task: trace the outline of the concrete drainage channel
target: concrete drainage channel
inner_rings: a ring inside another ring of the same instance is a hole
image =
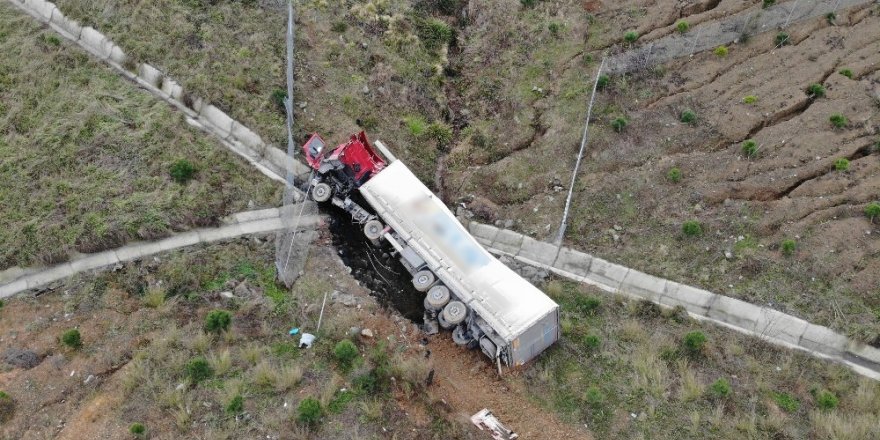
[[[801,319],[778,311],[668,280],[655,277],[572,249],[538,241],[518,233],[470,221],[468,228],[473,236],[493,254],[509,257],[517,261],[550,271],[562,277],[596,286],[606,291],[653,302],[665,307],[681,306],[694,318],[715,323],[749,335],[753,335],[772,343],[805,351],[816,356],[837,361],[870,378],[880,381],[880,349],[851,340],[826,327],[809,323]]]
[[[712,322],[780,345],[805,351],[816,356],[837,361],[868,377],[880,380],[880,350],[851,340],[829,329],[777,311],[649,275],[567,248],[541,242],[514,232],[470,221],[469,230],[492,253],[577,281],[597,286],[607,291],[654,302],[666,307],[682,306],[693,318]],[[65,17],[53,3],[42,0],[7,0],[102,60],[124,76],[182,111],[190,124],[215,135],[226,147],[242,157],[272,179],[283,183],[286,171],[292,168],[298,175],[307,172],[307,167],[289,157],[281,150],[265,143],[259,135],[201,98],[188,95],[181,85],[147,63],[137,65],[134,72],[126,68],[128,58],[122,49],[92,27],[84,27]],[[286,229],[294,215],[276,209],[273,214],[260,220],[244,221],[212,230],[196,230],[153,243],[137,244],[93,255],[42,271],[24,274],[0,286],[0,298],[50,283],[82,271],[131,260],[154,253],[199,243],[219,240],[247,233]],[[385,296],[386,303],[397,297],[406,297],[409,290],[399,280],[378,280],[383,272],[378,268],[374,274],[368,274],[364,256],[371,262],[370,268],[378,263],[394,269],[384,256],[375,262],[357,245],[339,246],[346,263],[372,288]],[[612,70],[625,70],[632,60],[645,57],[635,51],[612,61]],[[302,219],[302,225],[315,224],[321,220],[317,216]],[[406,316],[409,304],[393,304]],[[848,0],[839,3],[838,7],[867,2]],[[814,16],[819,8],[814,8],[804,14]],[[670,57],[676,51],[664,51]]]
[[[130,244],[117,249],[91,254],[39,271],[22,271],[0,285],[0,298],[5,298],[25,291],[43,288],[54,282],[86,271],[99,269],[125,262],[132,261],[156,254],[194,245],[222,241],[245,235],[278,231],[291,228],[295,219],[294,210],[298,209],[298,205],[291,205],[287,207],[245,212],[233,215],[227,218],[223,227],[198,229],[174,235],[160,241]],[[324,221],[322,216],[312,215],[302,217],[299,222],[299,229],[314,229]]]

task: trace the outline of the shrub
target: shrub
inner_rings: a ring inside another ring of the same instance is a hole
[[[426,132],[427,124],[423,118],[419,116],[410,116],[404,118],[404,123],[410,134],[416,137],[420,137]]]
[[[624,34],[624,39],[627,43],[631,44],[635,43],[638,39],[639,38],[639,34],[637,32],[633,31],[629,31]]]
[[[603,74],[598,77],[597,82],[597,89],[599,90],[603,90],[608,86],[610,82],[610,77],[607,75]]]
[[[227,405],[225,409],[227,413],[235,415],[242,413],[244,409],[244,400],[242,396],[238,394],[231,399]]]
[[[683,33],[687,32],[689,29],[689,23],[686,21],[680,21],[676,24],[676,28],[678,32]]]
[[[839,402],[838,398],[835,394],[830,391],[826,390],[821,390],[816,396],[816,402],[819,408],[823,410],[830,410],[834,409],[838,406]]]
[[[70,329],[63,333],[61,337],[61,342],[66,346],[73,349],[78,349],[82,347],[81,334],[77,329]]]
[[[282,89],[275,89],[271,94],[270,99],[275,105],[278,111],[286,115],[285,100],[287,96],[287,92]]]
[[[348,26],[346,22],[342,21],[337,21],[332,24],[331,29],[334,32],[339,33],[343,33],[347,30]]]
[[[601,300],[598,298],[590,296],[576,296],[574,303],[574,309],[580,313],[586,315],[594,315],[596,311],[601,304]]]
[[[716,56],[720,57],[724,57],[728,55],[729,51],[728,47],[724,45],[723,45],[716,47],[713,52]]]
[[[782,253],[786,256],[791,256],[796,249],[796,241],[792,239],[784,239],[781,244],[781,249]]]
[[[695,113],[691,110],[685,110],[681,113],[680,118],[681,122],[686,123],[693,123],[696,121],[697,117]]]
[[[5,303],[5,301],[4,300],[0,300],[0,309],[2,309],[4,307]]]
[[[824,97],[826,92],[824,86],[820,84],[811,84],[807,89],[807,94],[813,97]]]
[[[836,23],[835,22],[837,17],[835,12],[830,12],[826,14],[825,17],[828,23],[832,25]]]
[[[451,142],[453,135],[452,128],[447,124],[440,122],[434,122],[429,125],[425,133],[426,136],[437,141],[438,145],[442,147],[447,145]]]
[[[209,363],[204,357],[198,357],[189,361],[185,366],[186,376],[195,384],[208,379],[214,375],[214,372]]]
[[[832,114],[828,119],[835,128],[842,128],[846,126],[849,122],[847,118],[841,114]]]
[[[799,400],[793,397],[787,393],[781,392],[773,392],[773,398],[776,403],[780,408],[789,413],[794,413],[799,409],[800,405]]]
[[[605,397],[601,391],[601,390],[596,387],[590,386],[592,387],[588,387],[585,393],[585,400],[589,405],[595,409],[597,409],[601,407],[605,400]]]
[[[867,205],[864,210],[865,215],[869,218],[872,223],[875,219],[880,218],[880,203],[876,202],[872,202]]]
[[[141,437],[146,433],[146,429],[144,425],[142,423],[136,422],[131,425],[129,429],[129,432],[137,437]]]
[[[301,423],[308,425],[314,425],[319,422],[323,411],[320,403],[317,399],[311,398],[306,398],[299,403],[298,410],[298,415],[297,420]]]
[[[726,397],[730,395],[732,390],[730,383],[724,378],[720,378],[710,386],[710,390],[713,396],[720,398]]]
[[[745,140],[742,145],[742,154],[748,158],[755,158],[758,154],[758,148],[757,143],[753,140]]]
[[[743,98],[743,103],[751,105],[752,104],[756,103],[758,99],[757,96],[752,95],[748,95]]]
[[[333,353],[335,358],[341,367],[345,370],[351,368],[353,361],[358,357],[358,350],[354,343],[347,339],[345,339],[338,342],[334,348]]]
[[[537,2],[537,0],[520,0],[520,4],[521,3],[523,7],[530,8],[535,6]]]
[[[851,69],[845,68],[841,70],[840,69],[839,73],[844,76],[850,79],[854,78],[853,77],[853,73]]]
[[[445,22],[441,20],[431,18],[420,22],[417,27],[419,37],[422,41],[425,47],[429,50],[434,50],[438,49],[444,45],[452,42],[455,37],[454,30]]]
[[[835,160],[834,165],[836,170],[839,171],[844,172],[842,171],[847,171],[849,168],[850,163],[848,159],[844,158],[839,158]]]
[[[217,333],[218,334],[229,329],[231,322],[231,313],[225,310],[213,310],[207,314],[205,320],[204,329],[209,332]]]
[[[4,423],[8,421],[13,417],[15,410],[15,401],[5,392],[0,390],[0,423]]]
[[[548,26],[548,29],[550,33],[553,37],[558,37],[561,27],[559,23],[555,22],[551,22]]]
[[[703,234],[702,226],[699,222],[694,220],[690,220],[683,223],[682,227],[682,231],[685,236],[692,237],[698,236]]]
[[[707,338],[703,332],[699,331],[691,331],[684,336],[683,342],[683,346],[686,352],[691,355],[696,355],[701,353],[704,348],[707,341]]]
[[[623,131],[626,127],[628,123],[627,119],[623,117],[618,117],[613,120],[612,119],[611,125],[614,130],[619,133]]]
[[[176,182],[180,184],[184,184],[191,180],[196,171],[195,166],[189,161],[185,159],[180,159],[173,163],[170,168],[170,177]]]
[[[789,44],[790,42],[790,35],[784,32],[780,32],[776,35],[775,40],[776,46],[784,46]]]
[[[601,345],[601,340],[598,336],[594,335],[588,335],[584,337],[583,342],[587,349],[591,351],[595,351],[599,349]]]
[[[682,174],[680,169],[676,167],[672,167],[667,173],[667,179],[674,183],[678,183],[681,180]]]
[[[777,2],[774,0],[763,0],[763,3],[762,8],[767,8],[774,5]]]

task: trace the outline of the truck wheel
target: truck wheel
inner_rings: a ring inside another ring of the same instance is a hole
[[[436,285],[428,290],[425,300],[426,307],[439,312],[450,300],[450,293],[447,287],[440,285]]]
[[[332,191],[331,187],[326,183],[322,182],[317,184],[313,187],[311,191],[311,195],[313,200],[320,203],[328,201],[332,195]]]
[[[467,331],[466,326],[462,324],[457,326],[453,331],[452,334],[453,341],[460,346],[466,346],[471,349],[474,342],[475,342],[471,334]]]
[[[435,277],[433,273],[429,270],[423,270],[416,273],[412,280],[414,286],[418,291],[423,292],[427,291],[430,287],[435,281]]]
[[[367,238],[372,241],[378,240],[381,236],[384,229],[384,225],[380,221],[376,220],[370,220],[365,224],[364,229],[364,233]]]
[[[467,313],[467,307],[461,301],[450,301],[442,311],[443,320],[450,325],[458,325],[465,320]]]

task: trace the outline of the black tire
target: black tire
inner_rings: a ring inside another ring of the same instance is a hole
[[[366,237],[370,240],[378,240],[382,236],[382,232],[384,229],[384,225],[378,220],[370,220],[365,224],[364,229],[364,233]]]
[[[313,186],[311,192],[311,196],[314,201],[321,203],[328,201],[332,196],[333,191],[331,187],[327,183],[321,182]]]
[[[468,310],[466,305],[459,301],[450,301],[444,308],[441,314],[444,321],[450,325],[457,325],[464,321],[467,316]]]
[[[413,285],[417,290],[421,292],[427,292],[434,283],[436,279],[434,274],[429,270],[422,270],[415,274],[412,280]]]
[[[430,308],[431,310],[438,311],[442,310],[450,300],[451,296],[448,288],[439,284],[430,288],[425,299],[426,308]]]

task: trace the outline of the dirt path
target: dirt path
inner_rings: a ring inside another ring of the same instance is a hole
[[[544,409],[540,408],[528,399],[517,372],[504,371],[504,378],[499,379],[496,369],[491,365],[479,351],[467,350],[455,345],[447,334],[442,333],[431,338],[428,345],[436,374],[433,391],[450,404],[460,419],[469,419],[471,415],[484,408],[490,409],[504,425],[518,433],[521,439],[591,439],[594,438],[588,430],[566,424]]]

